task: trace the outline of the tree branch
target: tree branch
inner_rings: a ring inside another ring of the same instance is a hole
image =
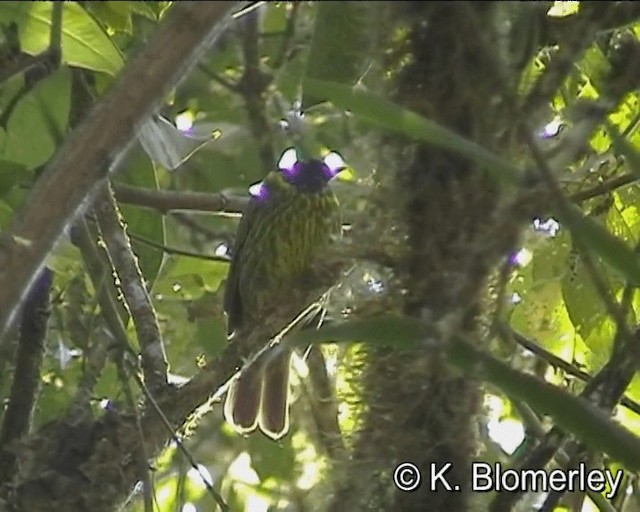
[[[130,238],[150,247],[157,249],[167,254],[186,256],[206,260],[226,263],[230,263],[230,257],[205,254],[180,249],[157,243],[151,240],[141,236],[133,234],[129,234]]]
[[[555,367],[562,369],[566,373],[572,376],[577,377],[584,382],[589,382],[594,378],[588,373],[583,371],[561,358],[547,351],[534,341],[529,339],[525,336],[513,330],[504,331],[506,339],[510,337],[519,345]],[[625,395],[620,398],[620,403],[640,416],[640,404]]]
[[[223,193],[186,192],[166,190],[152,190],[140,187],[124,185],[114,185],[114,192],[118,201],[139,206],[154,209],[163,214],[178,210],[189,210],[235,214],[243,211],[248,201],[246,197],[229,196]]]
[[[152,391],[159,391],[167,385],[167,377],[168,365],[156,314],[154,309],[135,255],[132,250],[131,246],[110,188],[106,188],[100,195],[95,207],[98,217],[98,222],[113,266],[118,276],[121,288],[135,327],[141,352],[141,363],[145,379]]]
[[[587,189],[579,191],[568,196],[568,199],[573,202],[578,203],[588,200],[613,191],[619,188],[626,186],[635,182],[639,179],[636,175],[630,174],[624,174],[626,175],[617,176],[597,185]]]
[[[244,59],[245,70],[239,84],[241,93],[244,99],[252,133],[258,143],[260,158],[265,172],[270,171],[275,166],[275,161],[271,128],[265,114],[265,101],[264,94],[271,81],[271,76],[261,70],[260,61],[257,12],[249,14],[244,21],[242,35],[242,47]]]
[[[62,148],[32,189],[23,209],[14,219],[11,226],[0,239],[0,340],[4,335],[15,316],[18,305],[58,236],[82,206],[84,201],[95,193],[98,184],[104,181],[109,171],[117,167],[128,144],[135,137],[135,128],[152,110],[165,91],[174,86],[222,31],[226,14],[235,2],[182,2],[175,4],[146,47],[135,56],[124,70],[120,79],[80,125],[73,131]]]
[[[112,512],[115,505],[123,500],[140,476],[140,461],[131,455],[138,452],[140,436],[135,413],[130,410],[119,410],[112,404],[100,419],[69,424],[65,419],[51,422],[24,443],[23,453],[37,459],[40,463],[29,465],[11,485],[0,487],[0,500],[9,492],[17,510],[63,510],[71,512]],[[165,418],[148,403],[140,416],[141,428],[145,436],[145,446],[149,456],[154,456],[163,449],[172,434],[165,421],[176,431],[190,418],[198,414],[198,409],[210,399],[243,365],[252,364],[269,349],[264,347],[265,337],[250,333],[245,337],[235,338],[221,355],[207,364],[196,377],[180,388],[166,387],[152,397]],[[273,301],[273,309],[265,315],[264,332],[281,329],[283,317],[289,319],[295,316],[300,304],[309,304],[335,283],[344,266],[342,261],[327,261],[327,255],[322,254],[309,273],[294,282],[282,299]]]
[[[295,31],[295,26],[297,18],[299,3],[294,2],[289,4],[290,10],[289,16],[288,16],[285,30],[283,34],[280,50],[273,66],[274,69],[279,69],[288,61],[292,44],[294,39]]]
[[[307,364],[309,371],[309,386],[305,386],[305,390],[320,443],[332,461],[339,462],[346,460],[348,454],[338,422],[338,404],[332,382],[327,372],[326,361],[319,346],[312,345],[307,356]]]
[[[105,332],[92,336],[82,377],[72,406],[69,411],[69,416],[80,416],[88,410],[92,393],[107,360],[108,351],[113,348],[114,340],[118,347],[130,347],[125,327],[129,317],[129,313],[124,303],[117,298],[117,291],[113,283],[111,263],[104,247],[98,245],[99,234],[95,223],[90,224],[83,215],[74,225],[71,232],[71,240],[80,250],[86,271],[95,289],[101,313],[107,328]]]
[[[32,411],[35,403],[40,381],[40,370],[42,364],[49,312],[49,294],[53,278],[53,272],[46,267],[40,273],[28,295],[23,308],[19,341],[12,385],[0,432],[0,482],[4,482],[15,474],[16,457],[11,443],[27,434],[30,428]]]

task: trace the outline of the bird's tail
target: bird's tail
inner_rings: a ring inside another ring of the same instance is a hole
[[[275,440],[282,438],[289,430],[289,383],[291,356],[291,350],[279,344],[277,350],[271,350],[267,361],[263,365],[258,361],[243,370],[238,378],[231,384],[225,401],[224,412],[225,418],[239,434],[248,434],[259,428],[266,435]],[[317,328],[322,322],[325,312],[323,305],[327,295],[326,293],[321,300],[309,306],[288,326],[287,330],[295,325],[300,325],[302,329]]]
[[[289,380],[291,352],[287,350],[283,350],[263,365],[257,362],[242,371],[240,375],[230,386],[225,402],[224,412],[226,420],[241,434],[247,434],[252,432],[258,427],[267,436],[276,440],[282,438],[289,430]]]
[[[269,437],[276,440],[284,436],[289,431],[289,382],[291,355],[290,350],[283,350],[270,361],[265,369],[263,379],[262,396],[259,421],[260,429]]]
[[[231,424],[238,433],[243,434],[248,434],[256,429],[261,396],[262,381],[262,377],[259,365],[254,364],[242,371],[238,378],[233,381],[230,386],[226,396],[224,410],[225,419]]]

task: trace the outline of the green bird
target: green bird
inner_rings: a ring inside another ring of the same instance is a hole
[[[299,160],[294,148],[284,152],[276,171],[270,172],[263,181],[250,189],[251,199],[238,227],[235,245],[225,287],[224,304],[229,338],[240,332],[260,331],[267,306],[285,294],[292,281],[309,269],[315,253],[341,233],[339,204],[329,184],[333,177],[346,166],[338,154],[332,152],[322,160],[312,158]],[[243,371],[230,387],[224,407],[225,416],[238,432],[246,434],[258,428],[271,439],[278,439],[287,433],[289,425],[288,411],[290,351],[276,356],[264,366],[255,364]],[[265,344],[278,332],[266,332]],[[310,305],[300,304],[300,312]]]

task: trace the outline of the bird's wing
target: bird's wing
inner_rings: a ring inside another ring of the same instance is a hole
[[[251,230],[261,206],[257,201],[252,198],[249,202],[238,225],[232,259],[226,280],[223,305],[227,318],[227,331],[229,336],[243,325],[243,308],[239,285],[241,268],[240,263],[243,247]]]

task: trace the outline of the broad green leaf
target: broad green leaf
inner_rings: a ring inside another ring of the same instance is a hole
[[[640,470],[640,439],[614,421],[588,401],[572,395],[563,389],[552,385],[535,377],[515,370],[465,341],[456,338],[449,349],[449,360],[462,370],[472,372],[477,376],[496,386],[511,398],[522,400],[541,413],[550,415],[558,426],[573,433],[578,439],[586,443],[590,448],[603,451],[626,466],[630,470]]]
[[[523,282],[514,283],[512,290],[520,297],[520,302],[514,305],[509,321],[512,327],[525,335],[533,338],[544,348],[561,357],[571,357],[575,350],[572,342],[573,328],[562,299],[561,288],[557,280],[549,280],[545,282],[532,282],[530,274],[525,273]]]
[[[640,285],[640,259],[630,247],[621,240],[610,233],[604,226],[585,216],[577,206],[567,204],[565,208],[558,208],[556,213],[559,220],[569,228],[574,239],[585,247],[594,251],[609,266],[632,284]]]
[[[122,54],[91,16],[77,2],[65,2],[63,11],[62,34],[62,61],[70,65],[104,72],[111,75],[115,75],[123,65]],[[0,19],[6,22],[14,22],[18,25],[21,48],[23,52],[33,55],[39,54],[48,48],[50,35],[51,25],[52,2],[14,2],[0,2]]]
[[[523,401],[541,413],[550,415],[560,427],[569,431],[592,448],[605,452],[631,470],[640,470],[640,439],[614,421],[587,401],[536,377],[517,371],[461,338],[453,338],[442,350],[446,351],[449,362],[461,370],[496,386],[508,396]],[[397,349],[409,348],[425,350],[431,344],[426,326],[416,319],[389,315],[379,317],[342,322],[322,327],[316,331],[308,330],[292,335],[296,343],[303,341],[310,342],[359,340],[374,345]]]
[[[305,78],[303,85],[305,94],[327,98],[338,107],[353,112],[361,119],[388,130],[401,133],[418,140],[459,153],[484,167],[499,181],[505,184],[514,184],[522,174],[519,168],[477,144],[432,121],[383,98],[360,88],[312,78]]]
[[[61,68],[52,75],[39,82],[31,91],[18,101],[7,124],[7,130],[3,146],[0,149],[0,158],[23,166],[29,169],[33,169],[47,162],[56,149],[56,142],[62,138],[67,129],[67,122],[70,105],[70,71],[66,68]]]
[[[166,353],[171,365],[171,374],[179,376],[190,376],[197,371],[197,357],[205,351],[196,343],[198,323],[193,321],[190,309],[186,302],[181,300],[174,300],[170,297],[161,296],[153,292],[152,298],[162,332]],[[209,330],[209,336],[214,339],[223,337],[226,341],[226,332],[223,325],[216,330]],[[209,356],[209,352],[205,352],[205,356]],[[211,312],[210,317],[216,316]],[[219,351],[212,355],[218,355]]]
[[[412,317],[403,317],[395,315],[382,315],[364,319],[357,319],[331,324],[326,324],[317,330],[309,329],[304,329],[293,333],[287,342],[299,346],[305,346],[312,343],[325,342],[365,342],[377,345],[388,346],[398,349],[415,349],[420,339],[425,337],[427,333],[422,322]]]
[[[567,312],[577,332],[586,340],[594,328],[600,324],[607,313],[601,298],[594,286],[590,277],[578,255],[577,260],[571,265],[571,269],[564,273],[561,282],[562,294]]]
[[[582,72],[584,80],[590,81],[601,94],[606,88],[606,82],[609,77],[611,69],[611,65],[607,57],[598,45],[593,45],[585,52],[584,56],[577,65],[578,69]]]
[[[633,400],[637,402],[640,401],[640,374],[636,373],[632,380],[630,385],[627,390],[627,395]]]
[[[589,349],[584,357],[579,357],[574,351],[573,358],[567,357],[567,360],[572,359],[576,361],[584,362],[584,370],[594,372],[603,367],[609,359],[616,334],[617,328],[614,321],[609,317],[600,314],[601,322],[592,329],[588,337],[584,339],[584,343]]]
[[[628,187],[627,190],[622,190],[616,191],[612,194],[613,202],[607,213],[606,220],[606,225],[611,233],[628,243],[632,243],[637,242],[640,238],[640,200],[640,195],[637,187]]]
[[[206,123],[194,125],[188,130],[179,130],[171,121],[160,115],[151,117],[141,125],[138,135],[139,142],[152,160],[169,170],[174,170],[185,163],[197,152],[221,136],[221,131],[212,123]]]

